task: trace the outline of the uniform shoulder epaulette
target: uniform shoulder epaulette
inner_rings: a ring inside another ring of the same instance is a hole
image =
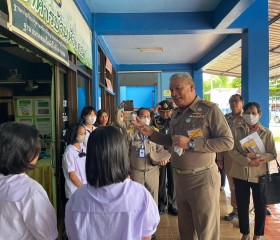
[[[133,131],[135,129],[132,127],[128,129],[127,128],[127,133],[129,133]]]
[[[216,104],[212,102],[204,100],[200,100],[200,104],[201,103],[205,105],[210,107],[214,107]]]
[[[153,125],[153,129],[158,132],[159,132],[159,128],[158,128],[154,126]]]

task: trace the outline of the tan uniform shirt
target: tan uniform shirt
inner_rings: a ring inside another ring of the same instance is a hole
[[[132,169],[142,171],[149,171],[155,167],[157,168],[160,166],[156,165],[153,165],[153,164],[150,157],[150,153],[153,152],[159,152],[163,150],[163,146],[157,144],[153,142],[146,137],[145,137],[136,130],[134,130],[129,133],[128,134],[128,139],[130,147],[129,150],[130,164]],[[141,148],[144,148],[145,153],[144,157],[139,157],[139,153]]]
[[[242,112],[239,116],[235,117],[233,117],[232,113],[229,113],[225,115],[225,117],[230,128],[232,130],[234,126],[239,126],[237,125],[243,124],[244,121],[243,114]],[[227,173],[229,172],[232,165],[233,159],[232,160],[228,153],[229,152],[224,152],[220,153],[217,153],[217,160],[223,160],[224,164],[224,168],[225,168]]]
[[[240,140],[244,138],[249,135],[249,129],[246,124],[244,119],[244,123],[233,128],[233,134],[235,142],[234,149],[228,153],[230,158],[234,159],[230,172],[230,176],[240,179],[249,181],[250,182],[258,183],[259,177],[265,175],[266,171],[266,164],[262,164],[258,167],[248,167],[248,165],[251,160],[247,158],[242,155],[243,151],[242,146],[241,148]],[[260,129],[259,129],[258,133],[264,145],[266,152],[260,155],[267,162],[272,161],[270,160],[276,159],[277,152],[276,151],[275,142],[272,134],[270,130],[260,125]]]
[[[202,100],[197,96],[191,105],[187,109],[179,108],[173,113],[171,121],[168,135],[163,135],[157,132],[152,133],[151,140],[158,143],[158,144],[170,146],[172,145],[172,135],[182,135],[190,138],[190,131],[195,132],[202,132],[201,136],[194,137],[195,146],[193,150],[186,150],[180,157],[172,148],[171,155],[173,166],[177,169],[185,171],[186,170],[192,170],[199,167],[209,166],[215,164],[216,152],[230,151],[233,147],[233,139],[231,131],[226,121],[224,116],[216,104]]]

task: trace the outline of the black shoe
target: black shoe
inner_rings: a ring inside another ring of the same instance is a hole
[[[159,209],[159,213],[161,216],[164,212],[165,214],[165,209]]]
[[[156,235],[154,233],[151,238],[151,240],[156,240]]]
[[[238,214],[233,212],[230,213],[224,217],[224,220],[229,221],[230,221],[234,219],[238,218]]]
[[[169,207],[168,209],[168,213],[174,216],[177,216],[178,214],[178,210],[177,209],[173,207]]]
[[[266,215],[272,215],[272,213],[269,207],[267,207],[266,210]]]

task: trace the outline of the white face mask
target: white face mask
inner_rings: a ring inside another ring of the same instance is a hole
[[[142,122],[147,125],[150,125],[150,119],[146,118],[145,118],[141,120],[143,121]]]
[[[77,142],[79,143],[83,143],[85,140],[85,135],[78,135],[76,138]]]
[[[96,116],[93,116],[86,118],[86,123],[88,124],[92,124],[93,125],[96,121]]]
[[[259,119],[259,115],[248,114],[244,114],[244,118],[247,124],[252,125],[256,125],[254,124],[258,123]]]

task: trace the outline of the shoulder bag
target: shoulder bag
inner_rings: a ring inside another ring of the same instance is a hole
[[[277,173],[270,174],[269,172],[268,163],[266,163],[266,171],[267,169],[266,175],[260,177],[259,180],[259,185],[261,198],[262,202],[266,204],[267,205],[271,204],[275,204],[280,203],[280,166],[277,160],[276,159],[278,173],[277,171]]]

